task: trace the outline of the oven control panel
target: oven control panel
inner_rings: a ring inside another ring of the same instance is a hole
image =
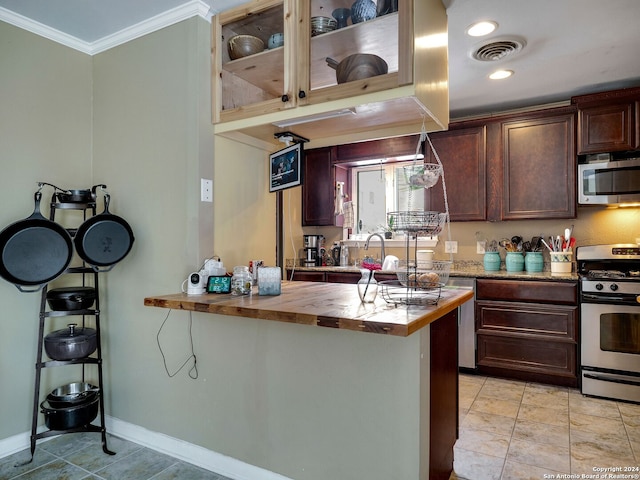
[[[620,246],[612,248],[612,254],[615,256],[623,255],[628,256],[640,256],[640,247],[624,246]]]
[[[583,293],[617,294],[620,295],[631,295],[635,296],[640,295],[640,284],[637,282],[613,281],[601,280],[603,279],[591,280],[583,279],[581,283],[581,288]]]

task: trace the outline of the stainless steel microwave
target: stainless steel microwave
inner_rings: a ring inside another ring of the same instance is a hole
[[[625,160],[578,164],[578,203],[584,205],[616,205],[630,203],[640,203],[640,158],[630,158]]]

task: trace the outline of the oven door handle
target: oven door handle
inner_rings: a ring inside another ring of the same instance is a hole
[[[638,301],[638,297],[630,296],[623,296],[607,294],[607,295],[584,293],[583,291],[581,299],[584,301],[596,303],[607,304],[613,304],[632,305],[636,306],[640,304]]]
[[[591,379],[608,382],[629,385],[636,386],[640,386],[640,381],[633,381],[631,380],[606,376],[606,374],[602,375],[591,373],[582,373],[585,378]]]

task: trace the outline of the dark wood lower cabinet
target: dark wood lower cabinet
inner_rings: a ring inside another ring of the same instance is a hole
[[[578,327],[577,282],[545,282],[477,279],[476,296],[477,365],[479,373],[550,384],[578,387],[577,362]]]
[[[292,274],[292,270],[286,270],[287,280],[296,281],[324,282],[325,282],[325,272],[305,271],[301,271],[293,270],[293,276]]]
[[[340,283],[355,284],[361,279],[361,274],[356,272],[336,272],[330,271],[326,272],[318,271],[303,271],[293,270],[293,279],[291,276],[292,270],[288,269],[286,272],[287,280],[302,281],[311,281],[335,283]],[[398,280],[396,274],[381,274],[377,273],[373,277],[378,281]]]

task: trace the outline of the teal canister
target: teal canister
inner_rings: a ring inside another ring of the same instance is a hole
[[[485,252],[484,257],[483,263],[485,271],[499,271],[501,264],[501,260],[499,252],[495,251],[490,252]]]
[[[509,272],[520,272],[524,270],[524,266],[525,260],[522,252],[507,252],[505,260],[506,270]]]
[[[544,266],[543,256],[542,252],[538,251],[532,251],[526,253],[525,260],[525,270],[532,273],[541,272],[543,271],[543,264]]]

